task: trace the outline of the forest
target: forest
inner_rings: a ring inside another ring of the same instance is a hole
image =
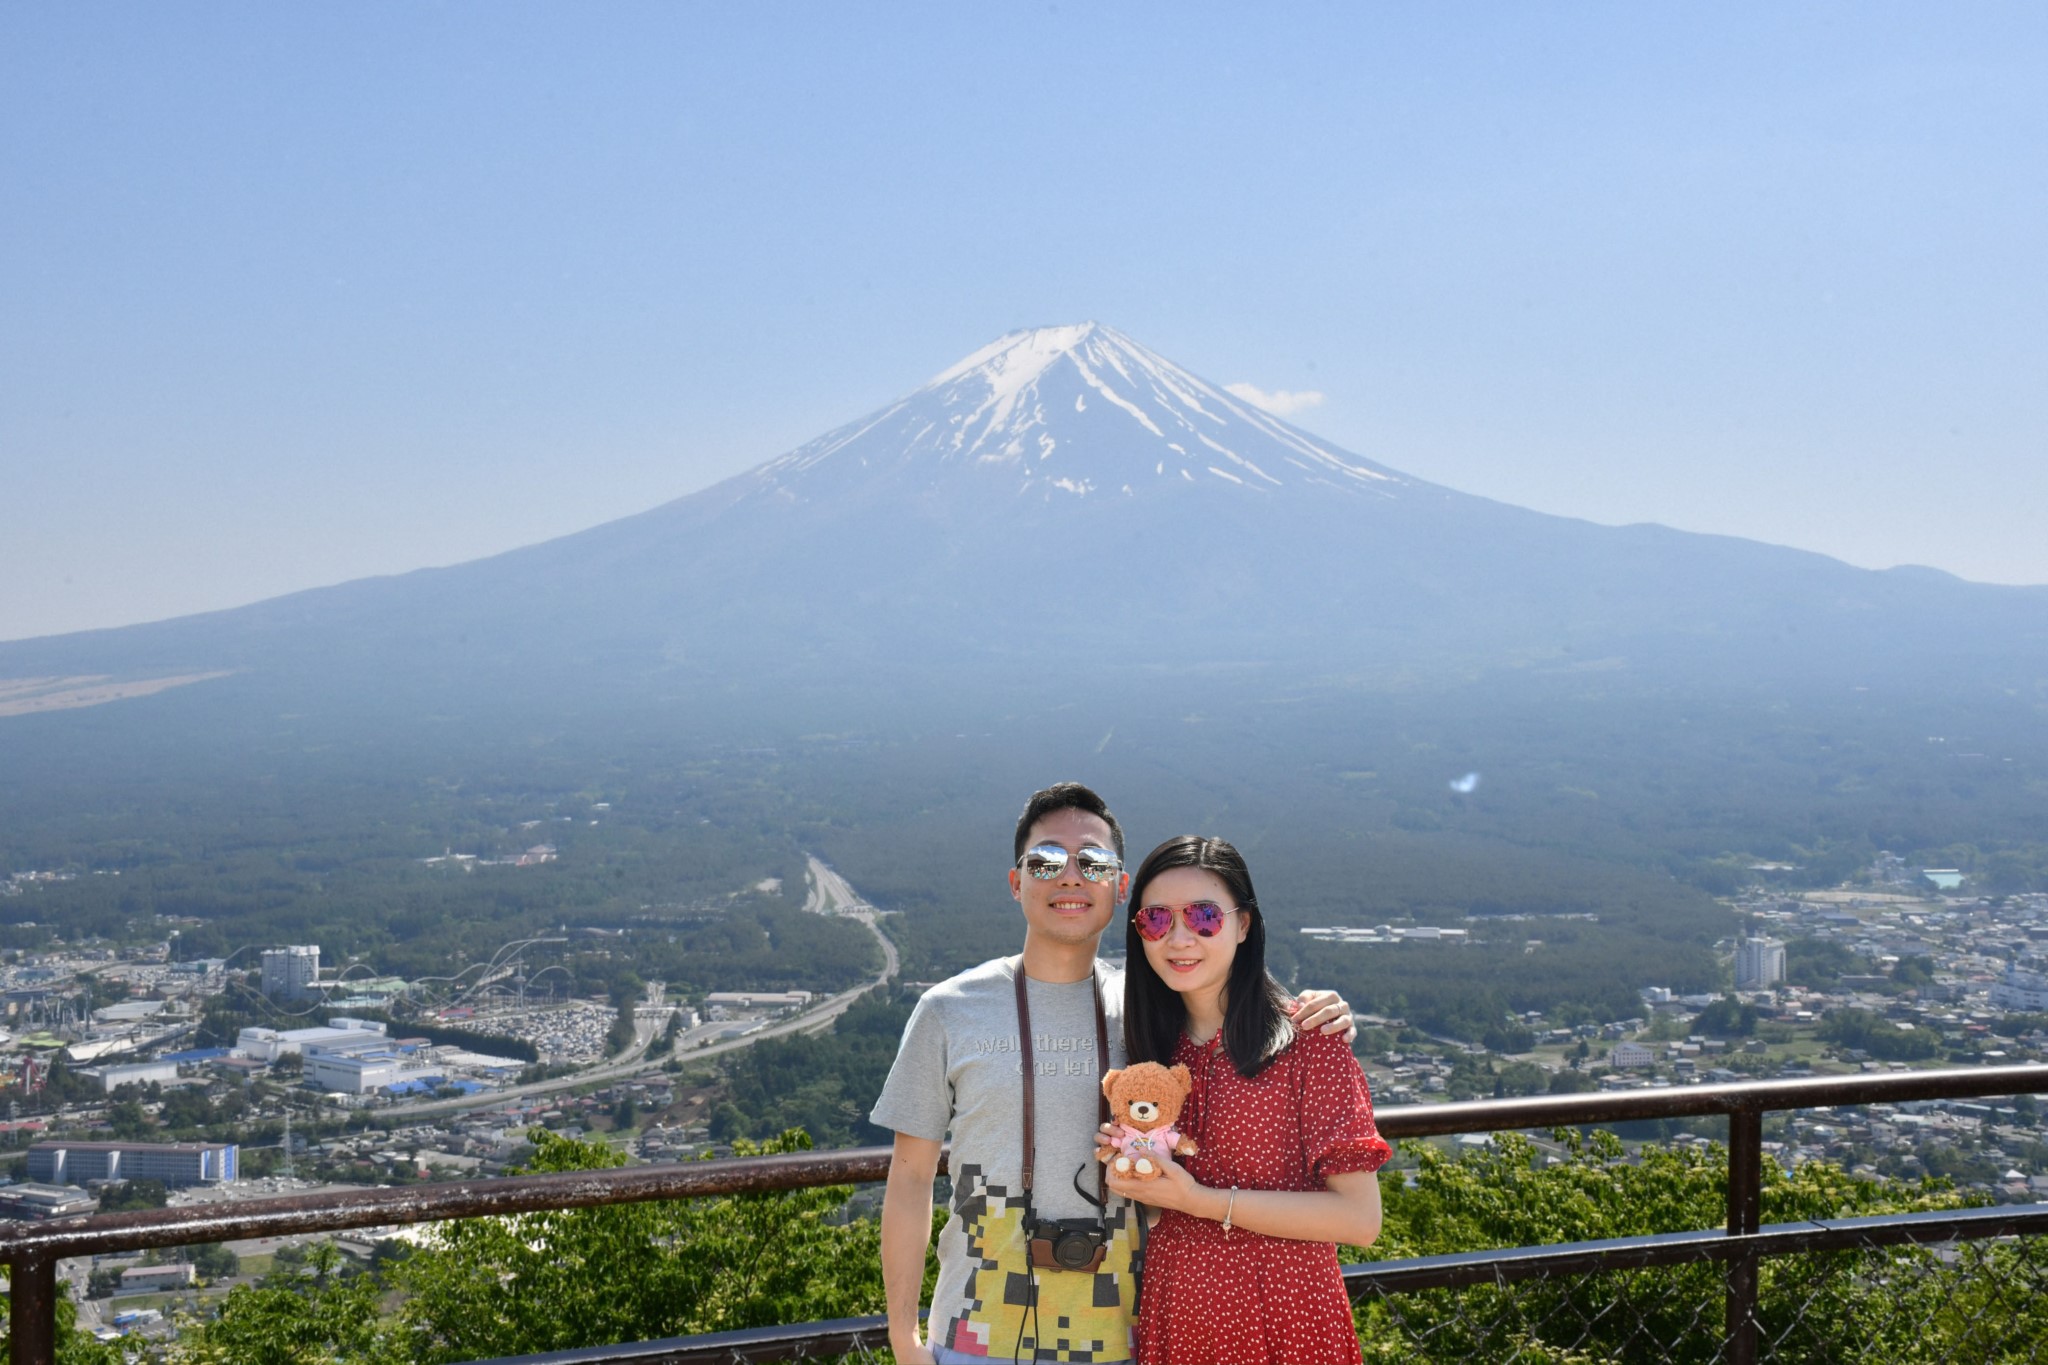
[[[883,911],[909,980],[929,980],[1016,947],[1018,929],[1005,884],[1014,814],[1032,787],[1067,776],[1096,784],[1123,817],[1134,860],[1166,833],[1221,833],[1245,850],[1272,922],[1272,963],[1287,980],[1339,987],[1361,1008],[1475,1042],[1511,1012],[1621,1018],[1643,985],[1702,992],[1726,983],[1714,949],[1739,927],[1713,899],[1738,887],[1759,860],[1789,865],[1787,885],[1834,885],[1884,850],[1965,870],[1987,891],[2048,885],[2037,803],[2048,784],[2048,740],[2023,697],[1621,692],[1595,671],[1567,677],[1494,677],[1426,694],[1212,677],[1159,688],[1131,675],[1102,707],[1052,707],[998,695],[811,730],[801,706],[685,724],[630,711],[494,730],[477,717],[344,743],[342,719],[248,738],[227,730],[204,754],[138,736],[114,716],[0,725],[0,754],[18,780],[0,786],[0,872],[55,871],[73,880],[14,883],[0,900],[0,948],[168,939],[175,959],[230,957],[284,942],[319,942],[325,962],[354,976],[449,977],[517,937],[567,938],[527,950],[526,972],[555,989],[602,997],[625,968],[682,994],[729,987],[839,989],[873,973],[880,960],[861,926],[802,914],[805,854],[820,855]],[[1304,940],[1302,926],[1381,924],[1465,927],[1472,943],[1368,948]],[[554,857],[525,867],[506,861],[544,844]],[[1794,979],[1832,965],[1794,960]]]
[[[717,1069],[727,1096],[711,1115],[710,1136],[721,1143],[740,1138],[766,1139],[787,1130],[802,1129],[821,1148],[888,1144],[895,1134],[870,1124],[867,1117],[892,1064],[915,997],[901,989],[868,993],[822,1034],[767,1039],[725,1055]]]

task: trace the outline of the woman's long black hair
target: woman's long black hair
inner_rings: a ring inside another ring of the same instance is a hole
[[[1136,911],[1141,908],[1150,882],[1171,869],[1198,868],[1221,880],[1249,924],[1245,937],[1238,946],[1225,986],[1224,1044],[1239,1075],[1248,1079],[1255,1076],[1292,1037],[1284,1004],[1289,998],[1265,968],[1265,924],[1244,858],[1226,840],[1186,834],[1167,841],[1150,852],[1133,876],[1127,910],[1124,1029],[1126,1051],[1130,1062],[1153,1061],[1170,1065],[1188,1016],[1182,997],[1160,978],[1145,955],[1145,943],[1136,926]]]

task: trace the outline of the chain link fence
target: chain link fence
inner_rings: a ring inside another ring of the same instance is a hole
[[[1747,1240],[1702,1232],[1373,1263],[1347,1268],[1363,1356],[1374,1362],[1455,1361],[1486,1365],[1736,1365],[1745,1358],[1780,1365],[2048,1365],[2048,1234],[2048,1206],[1774,1226]],[[571,1352],[482,1365],[713,1365],[792,1360],[878,1365],[890,1362],[883,1319],[867,1318]],[[1746,1253],[1756,1256],[1753,1305],[1740,1270]],[[1739,1291],[1735,1323],[1729,1315],[1731,1284]]]
[[[1869,1231],[1838,1230],[1828,1239],[1849,1246],[1758,1258],[1754,1305],[1733,1315],[1753,1339],[1754,1359],[1784,1365],[1882,1365],[1930,1362],[2006,1365],[2048,1361],[2048,1237],[2037,1235],[1934,1243],[1901,1243],[1902,1220],[1873,1220]],[[1588,1365],[1592,1362],[1676,1362],[1680,1365],[1734,1365],[1748,1348],[1736,1345],[1729,1310],[1730,1265],[1705,1242],[1681,1237],[1664,1249],[1688,1248],[1699,1259],[1610,1270],[1533,1269],[1508,1258],[1495,1262],[1491,1280],[1440,1288],[1399,1288],[1371,1277],[1377,1266],[1360,1267],[1352,1278],[1361,1340],[1367,1361],[1469,1361],[1500,1365]],[[1483,1274],[1484,1257],[1460,1257],[1465,1279]],[[1654,1254],[1660,1239],[1641,1239],[1640,1253]],[[1798,1229],[1768,1229],[1790,1241]]]

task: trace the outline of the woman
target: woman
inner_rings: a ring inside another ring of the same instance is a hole
[[[1188,1064],[1195,1087],[1178,1126],[1199,1148],[1181,1164],[1163,1159],[1157,1179],[1108,1178],[1112,1192],[1161,1209],[1146,1254],[1136,1360],[1152,1365],[1233,1365],[1357,1361],[1361,1358],[1335,1244],[1370,1245],[1380,1230],[1377,1171],[1391,1153],[1376,1131],[1364,1075],[1342,1038],[1292,1031],[1285,1012],[1286,995],[1264,968],[1264,922],[1243,857],[1223,840],[1184,835],[1155,848],[1137,871],[1130,891],[1123,1024],[1129,1060]]]

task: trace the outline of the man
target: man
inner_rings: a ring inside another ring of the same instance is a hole
[[[1009,887],[1026,920],[1022,954],[981,964],[930,989],[914,1010],[872,1121],[897,1133],[882,1213],[881,1250],[892,1348],[899,1362],[1115,1362],[1129,1359],[1139,1210],[1123,1200],[1096,1207],[1096,1139],[1101,1061],[1122,1066],[1122,976],[1097,962],[1097,946],[1128,892],[1122,829],[1099,795],[1079,783],[1061,783],[1034,794],[1017,822]],[[940,1240],[928,1344],[919,1330],[918,1313],[940,1147],[951,1133],[952,1208]],[[1301,1027],[1350,1030],[1345,1003],[1326,992],[1302,997]],[[1035,1092],[1026,1122],[1026,1086]]]

